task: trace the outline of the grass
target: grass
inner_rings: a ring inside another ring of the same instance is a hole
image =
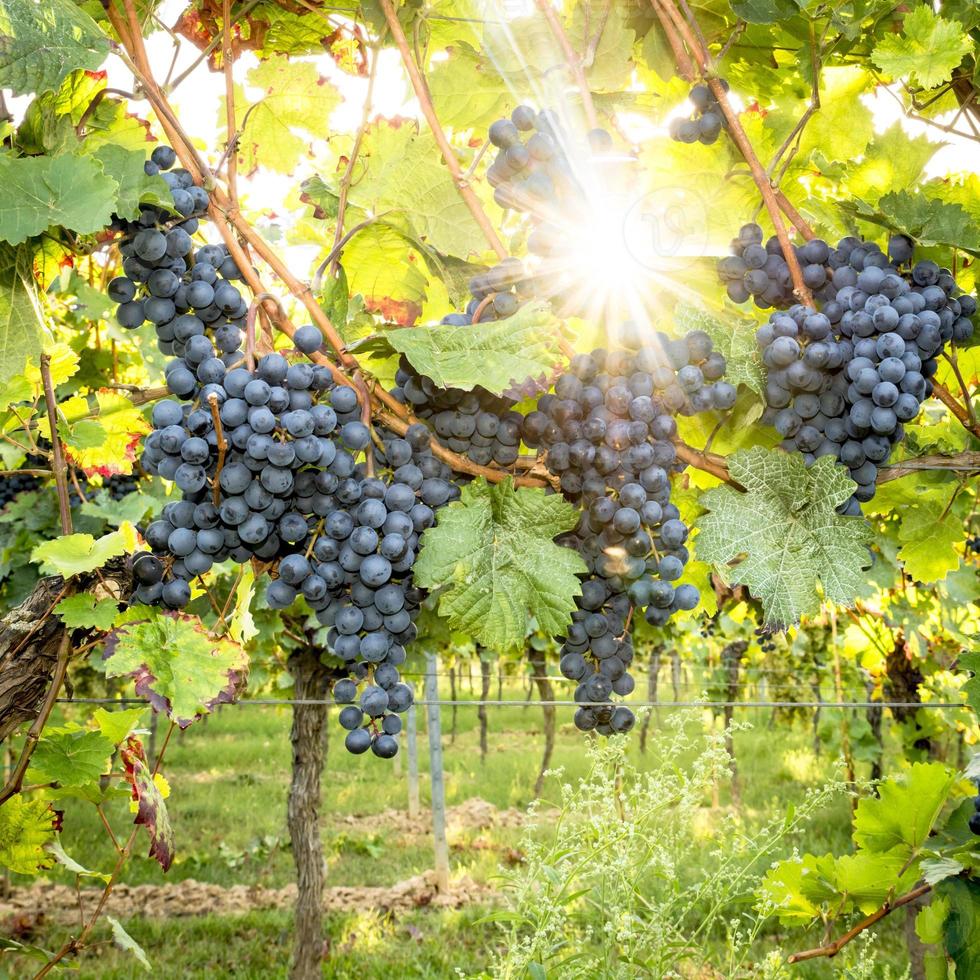
[[[177,858],[168,875],[145,855],[145,836],[122,877],[129,884],[159,884],[190,878],[219,885],[283,886],[295,880],[284,817],[289,778],[288,707],[239,706],[226,708],[172,739],[164,769],[171,786],[169,808],[177,840]],[[405,768],[368,757],[351,757],[342,749],[340,729],[332,715],[329,726],[330,743],[323,780],[323,832],[329,886],[388,886],[432,867],[431,837],[397,832],[373,818],[383,810],[407,807]],[[450,977],[457,968],[471,974],[483,968],[500,936],[493,924],[476,922],[486,909],[423,909],[383,920],[368,908],[327,916],[328,946],[325,977]],[[157,973],[170,977],[284,977],[290,951],[290,914],[284,911],[254,911],[238,916],[200,916],[160,920],[130,918],[123,924],[145,949]],[[530,800],[543,746],[539,707],[490,709],[490,749],[485,763],[480,762],[476,708],[460,707],[455,740],[450,738],[451,709],[443,708],[445,781],[448,806],[479,796],[498,807],[525,807]],[[762,709],[744,709],[738,717],[757,726],[735,735],[745,818],[750,825],[782,812],[808,788],[831,777],[834,759],[814,756],[810,726],[768,728],[769,714]],[[452,871],[485,883],[497,873],[502,857],[519,842],[518,828],[451,832]],[[65,850],[89,869],[111,868],[115,852],[91,807],[77,800],[65,801]],[[792,844],[816,853],[849,849],[849,812],[842,798]],[[110,943],[108,925],[95,930],[99,945],[79,956],[80,977],[134,977],[134,961]],[[570,781],[585,772],[582,736],[570,726],[571,709],[558,708],[560,725],[553,764]],[[424,713],[419,711],[423,807],[428,789]],[[66,933],[48,926],[33,940],[55,949]],[[133,819],[122,802],[109,815],[118,834]],[[830,966],[820,963],[797,974],[802,977],[828,977]],[[690,712],[693,724],[712,724],[708,712]],[[634,735],[629,753],[642,769],[638,738]],[[656,723],[652,724],[648,754],[657,753]],[[710,826],[717,811],[705,800],[705,822]],[[718,803],[727,806],[728,786],[720,786]],[[63,871],[51,876],[69,884],[74,877]],[[544,796],[554,795],[555,777],[550,777]],[[896,930],[894,946],[903,949]]]

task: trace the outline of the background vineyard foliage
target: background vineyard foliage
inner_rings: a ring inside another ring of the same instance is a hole
[[[290,689],[289,657],[325,638],[304,607],[278,612],[265,602],[266,577],[217,565],[179,619],[121,607],[105,580],[176,491],[138,469],[139,448],[165,367],[151,328],[124,330],[104,289],[121,261],[106,231],[114,214],[132,220],[142,205],[168,205],[168,187],[143,171],[147,154],[174,124],[151,109],[130,69],[138,27],[157,83],[167,81],[179,124],[211,168],[235,172],[241,214],[286,261],[372,377],[391,388],[401,350],[417,369],[461,387],[511,381],[515,362],[549,378],[567,350],[616,343],[624,296],[669,335],[703,328],[728,360],[727,379],[740,388],[734,409],[679,419],[681,440],[727,459],[731,475],[763,488],[746,498],[720,485],[703,458],[676,480],[672,498],[694,530],[689,577],[701,590],[702,606],[662,629],[634,623],[640,659],[674,650],[700,666],[716,701],[733,689],[728,645],[745,640],[736,671],[764,678],[776,725],[800,727],[808,692],[909,704],[884,711],[884,728],[905,750],[887,763],[878,715],[827,711],[819,734],[853,776],[890,777],[880,795],[902,812],[909,800],[931,800],[930,818],[892,847],[875,848],[861,838],[873,791],[862,787],[852,856],[841,839],[825,844],[839,854],[801,858],[819,872],[822,891],[809,892],[793,860],[731,892],[731,900],[756,893],[761,916],[845,928],[924,881],[938,893],[918,920],[933,976],[969,974],[978,954],[962,936],[977,895],[964,766],[976,738],[977,596],[978,344],[968,342],[940,363],[936,379],[950,396],[928,400],[892,459],[905,475],[881,484],[861,519],[828,518],[819,549],[781,547],[797,530],[796,501],[830,513],[841,487],[829,467],[807,473],[762,422],[765,370],[753,334],[768,314],[729,302],[715,270],[733,235],[759,212],[759,190],[727,133],[708,145],[670,139],[671,121],[692,115],[660,4],[568,3],[556,8],[570,46],[583,54],[584,85],[620,156],[632,157],[628,199],[616,198],[616,269],[596,245],[609,245],[608,212],[585,209],[578,224],[584,244],[567,291],[589,315],[562,317],[538,305],[489,326],[478,357],[453,359],[452,327],[417,330],[466,304],[469,280],[497,260],[474,214],[482,211],[509,254],[527,257],[529,222],[494,203],[484,143],[488,126],[520,103],[559,110],[579,136],[588,128],[582,88],[541,8],[477,0],[422,6],[248,2],[229,5],[235,28],[224,36],[221,3],[109,4],[0,0],[2,119],[0,123],[0,458],[6,470],[48,470],[53,460],[40,356],[58,401],[57,429],[69,466],[73,535],[65,535],[54,485],[43,473],[1,477],[0,590],[5,609],[17,605],[46,574],[98,583],[51,606],[77,639],[69,675],[76,696],[153,695],[182,725],[235,694],[247,671],[250,697]],[[976,165],[979,13],[969,0],[903,5],[865,0],[833,5],[772,0],[708,0],[693,11],[733,95],[745,135],[799,214],[822,238],[912,236],[919,257],[951,270],[963,291],[974,292],[980,243],[980,186]],[[138,796],[137,821],[163,867],[182,846],[165,812],[181,803],[142,754],[139,712],[98,710],[57,719],[46,728],[23,785],[0,809],[0,860],[17,874],[45,872],[56,862],[96,884],[115,861],[65,852],[55,812],[80,801],[105,809],[128,834],[127,794]],[[528,647],[551,663],[558,649],[497,608],[469,635],[449,631],[475,619],[464,591],[449,625],[432,615],[417,649],[438,648],[455,668],[481,652],[523,671]],[[493,969],[518,975],[562,964],[519,888],[511,898],[510,951]],[[391,18],[396,17],[477,208],[466,206],[403,71]],[[544,494],[522,491],[526,522],[550,533],[515,535],[509,546],[548,565],[555,525]],[[522,597],[527,608],[568,620],[575,578],[556,569]],[[600,965],[593,932],[566,926],[590,967],[612,976],[627,968],[624,938]],[[229,77],[237,141],[228,167],[224,45],[236,58]],[[308,314],[260,260],[261,277],[299,324]],[[547,841],[532,849],[527,882],[549,888]],[[763,543],[739,566],[748,519],[767,525]],[[756,627],[803,613],[802,623],[759,642]],[[453,579],[433,551],[423,562],[432,589]],[[473,517],[486,488],[478,481],[463,502]],[[596,917],[601,926],[636,909],[612,905]],[[132,674],[145,663],[155,679],[134,689]],[[929,700],[965,706],[945,711],[916,710]],[[587,792],[602,795],[602,767]]]

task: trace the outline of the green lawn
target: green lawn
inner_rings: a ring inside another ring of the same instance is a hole
[[[129,884],[154,884],[191,878],[220,885],[284,886],[294,879],[284,815],[289,778],[288,707],[230,706],[174,738],[163,767],[172,789],[168,803],[177,839],[177,857],[168,875],[145,855],[145,837],[122,878]],[[407,808],[406,766],[346,754],[335,718],[331,716],[329,756],[323,778],[323,826],[329,886],[390,885],[432,867],[431,837],[400,832],[374,817],[382,810]],[[424,909],[380,919],[371,908],[329,914],[325,977],[451,977],[456,969],[472,974],[483,968],[501,935],[494,924],[475,922],[487,909],[468,907],[458,911]],[[132,918],[124,923],[162,977],[284,977],[290,949],[289,911],[271,910],[224,917],[201,915],[163,920]],[[445,779],[449,806],[478,796],[499,807],[523,808],[529,801],[543,746],[539,707],[490,709],[490,750],[485,764],[480,762],[476,708],[459,708],[456,739],[450,739],[451,708],[443,709]],[[769,711],[745,708],[737,718],[757,727],[735,735],[746,826],[758,825],[830,777],[834,760],[814,755],[810,725],[769,729]],[[453,873],[491,882],[505,854],[519,842],[519,828],[451,832]],[[87,805],[69,799],[65,806],[65,850],[88,868],[111,868],[114,853],[97,818]],[[815,852],[848,848],[849,818],[846,801],[841,798],[792,845]],[[103,942],[80,957],[81,977],[135,977],[134,960],[110,944],[108,926],[100,926],[95,937]],[[570,726],[571,709],[559,708],[559,733],[553,764],[570,781],[586,771],[583,737]],[[423,711],[419,711],[423,806],[427,803],[427,747]],[[904,950],[896,924],[888,929],[889,960],[901,964]],[[48,926],[33,940],[54,947],[66,931]],[[110,815],[118,833],[133,819],[121,802]],[[793,975],[821,978],[832,974],[829,964],[817,964]],[[720,815],[706,798],[704,812],[708,827]],[[692,725],[710,723],[709,713],[689,711]],[[717,797],[723,811],[729,806],[728,786],[721,785]],[[658,738],[654,722],[647,754],[655,758]],[[636,732],[629,753],[642,769]],[[551,776],[544,795],[554,794],[555,778]],[[59,879],[70,884],[74,878],[63,871]],[[507,696],[521,697],[516,687]]]

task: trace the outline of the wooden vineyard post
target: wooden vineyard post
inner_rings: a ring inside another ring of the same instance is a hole
[[[438,659],[437,654],[426,652],[425,699],[427,703],[427,723],[430,759],[430,787],[437,888],[444,892],[449,889],[449,864],[445,820],[446,815],[442,755],[440,711],[438,700]]]
[[[416,708],[414,702],[408,709],[406,715],[406,732],[408,780],[408,811],[411,818],[419,817],[420,808],[418,756]]]

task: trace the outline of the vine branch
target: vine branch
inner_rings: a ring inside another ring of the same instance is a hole
[[[915,901],[930,891],[933,887],[927,883],[914,889],[892,902],[886,902],[878,909],[862,920],[836,940],[823,946],[792,954],[787,961],[790,965],[812,959],[835,956],[845,945],[893,911]]]
[[[501,260],[507,258],[508,254],[482,206],[464,176],[459,162],[436,115],[431,96],[424,78],[412,55],[407,38],[398,18],[391,0],[379,0],[387,23],[413,87],[420,106],[460,196],[480,228],[490,246]]]
[[[537,7],[545,19],[551,32],[558,44],[581,97],[586,118],[590,129],[597,129],[598,123],[596,111],[581,59],[571,44],[555,8],[549,0],[536,0]]]

